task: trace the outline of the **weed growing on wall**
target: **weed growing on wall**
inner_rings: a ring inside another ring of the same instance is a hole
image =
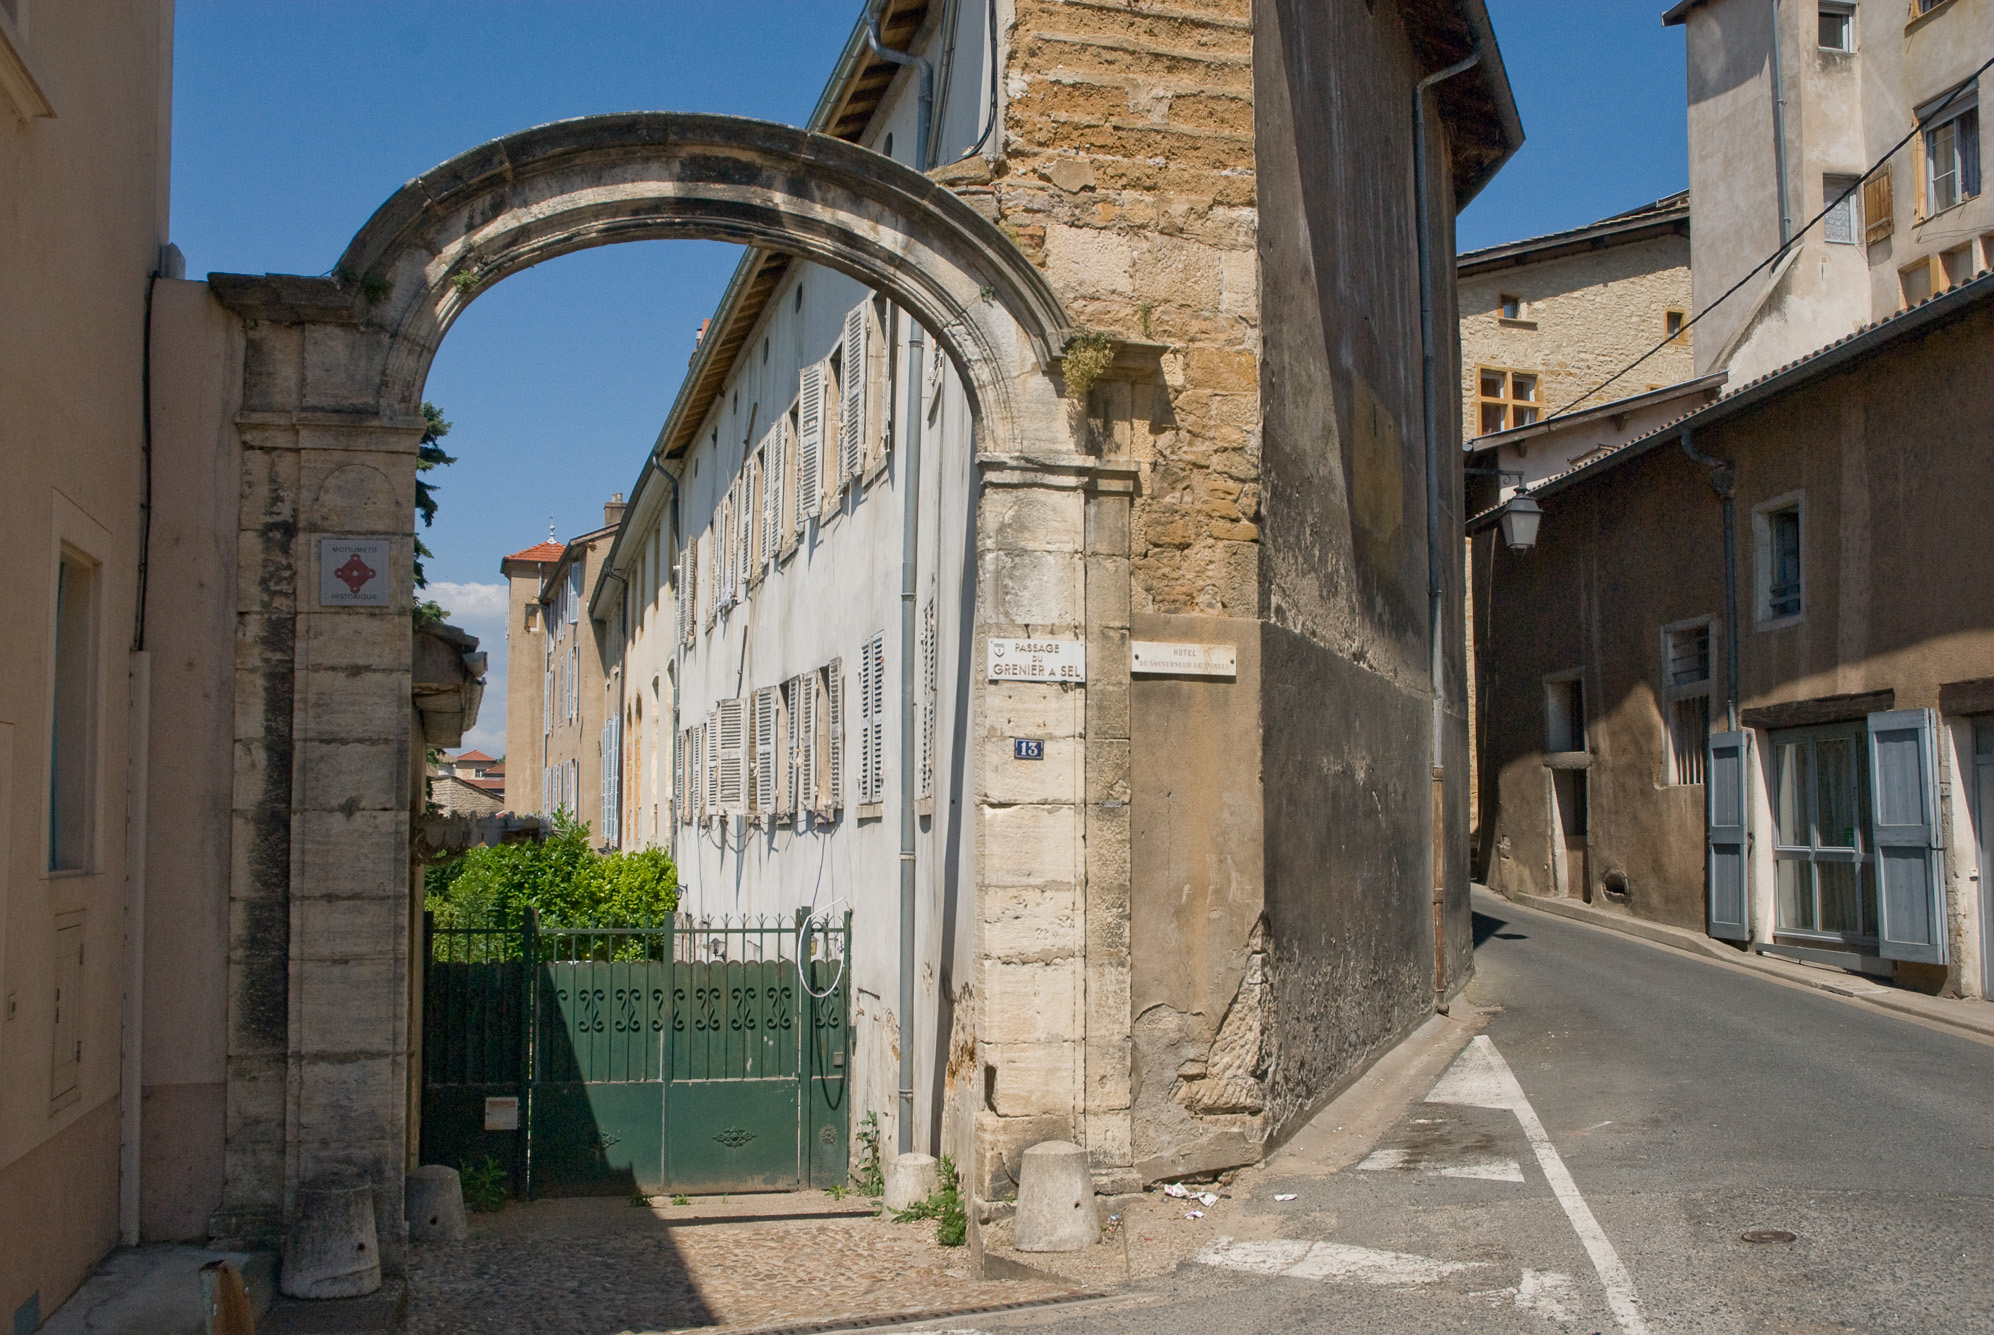
[[[966,1237],[966,1212],[961,1198],[959,1176],[951,1156],[945,1155],[940,1160],[938,1189],[928,1197],[895,1214],[894,1221],[901,1223],[932,1219],[937,1222],[937,1243],[949,1247],[965,1245]]]
[[[1084,402],[1091,387],[1114,361],[1113,341],[1105,334],[1089,332],[1076,335],[1069,343],[1062,359],[1061,372],[1067,397]]]

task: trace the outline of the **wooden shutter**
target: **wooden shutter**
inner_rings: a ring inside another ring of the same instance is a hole
[[[777,701],[778,687],[758,687],[754,696],[754,719],[755,747],[753,776],[755,789],[751,795],[751,809],[759,814],[772,814],[776,808]]]
[[[733,697],[718,702],[718,778],[716,804],[725,814],[745,814],[747,800],[748,701],[741,697]]]
[[[866,427],[871,398],[868,371],[868,319],[870,304],[869,300],[848,312],[845,322],[841,359],[838,486],[842,487],[857,478],[862,470],[866,447]]]
[[[1929,708],[1872,713],[1868,719],[1873,841],[1878,904],[1880,954],[1885,958],[1945,964],[1948,944],[1940,860],[1940,825],[1937,806],[1935,720]]]
[[[720,764],[720,733],[717,709],[708,709],[703,731],[703,747],[704,769],[702,807],[704,815],[710,817],[718,811],[718,784]]]
[[[864,709],[868,720],[865,732],[865,750],[863,760],[865,771],[863,786],[869,795],[865,800],[876,804],[884,801],[884,754],[886,723],[886,636],[882,630],[867,643],[865,656],[869,664],[869,681],[866,687]]]
[[[827,742],[824,804],[827,810],[834,812],[843,810],[845,785],[844,724],[844,693],[842,685],[842,659],[833,659],[826,669],[826,699],[825,703]]]
[[[1708,932],[1716,939],[1750,941],[1748,850],[1748,791],[1749,732],[1739,731],[1712,733],[1707,742],[1706,785],[1707,820]]]
[[[1887,169],[1865,181],[1862,191],[1862,200],[1866,244],[1874,244],[1890,236],[1894,229],[1894,208],[1891,175]]]
[[[800,379],[800,391],[797,460],[796,531],[800,536],[807,521],[819,514],[823,485],[822,472],[824,448],[827,366],[823,361],[802,368]]]
[[[819,673],[813,671],[801,675],[797,680],[798,716],[797,777],[799,798],[796,810],[800,830],[806,817],[820,807],[818,780],[820,769],[818,761],[820,712],[818,698]]]
[[[786,413],[778,417],[771,433],[769,477],[770,553],[771,561],[782,551],[788,536],[793,530],[787,505],[791,489],[789,480],[791,461],[789,420]]]
[[[735,554],[736,552],[736,602],[745,599],[753,568],[754,542],[759,516],[754,503],[754,471],[752,463],[737,479]]]

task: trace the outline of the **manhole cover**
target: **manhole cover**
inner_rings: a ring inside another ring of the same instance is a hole
[[[1784,1244],[1796,1242],[1796,1235],[1789,1231],[1778,1229],[1752,1229],[1741,1234],[1741,1241],[1756,1244]]]

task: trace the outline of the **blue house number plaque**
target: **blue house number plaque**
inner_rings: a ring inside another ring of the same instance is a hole
[[[1020,760],[1042,760],[1044,755],[1044,739],[1014,738],[1014,758]]]

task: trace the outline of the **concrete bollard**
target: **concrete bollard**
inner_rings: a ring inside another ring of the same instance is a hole
[[[459,1171],[446,1165],[424,1165],[415,1169],[407,1176],[405,1190],[405,1218],[408,1224],[410,1240],[416,1242],[451,1242],[464,1240],[469,1234]]]
[[[932,1156],[915,1153],[899,1154],[887,1164],[884,1175],[884,1206],[889,1211],[905,1210],[934,1194],[939,1188],[939,1174],[937,1162]]]
[[[352,1298],[375,1292],[382,1282],[372,1190],[368,1184],[327,1180],[298,1188],[295,1216],[283,1244],[281,1291],[287,1296],[306,1299]]]
[[[1069,1142],[1048,1140],[1023,1151],[1015,1223],[1015,1245],[1018,1251],[1037,1252],[1080,1251],[1099,1239],[1099,1222],[1086,1150]]]

